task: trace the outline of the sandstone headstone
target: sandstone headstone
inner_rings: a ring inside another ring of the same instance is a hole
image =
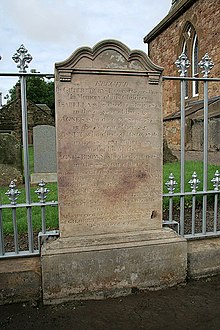
[[[56,64],[55,82],[56,92],[56,116],[58,163],[58,182],[60,238],[53,242],[46,242],[42,249],[43,293],[44,303],[59,302],[70,299],[113,296],[128,293],[132,287],[140,288],[173,284],[185,279],[186,259],[186,242],[171,231],[162,229],[162,147],[161,68],[154,65],[142,51],[131,51],[119,41],[106,40],[98,44],[92,49],[86,47],[78,50],[66,61]]]
[[[56,114],[58,150],[58,176],[60,211],[60,228],[62,236],[66,236],[105,233],[114,233],[161,228],[161,197],[162,135],[161,106],[161,82],[159,81],[161,70],[153,65],[143,52],[135,52],[130,54],[128,49],[120,44],[109,43],[108,47],[104,44],[97,46],[93,53],[87,50],[81,50],[76,53],[67,61],[57,65],[56,82]],[[98,53],[103,46],[102,52]]]

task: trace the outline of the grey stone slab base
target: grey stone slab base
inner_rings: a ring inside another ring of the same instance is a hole
[[[193,278],[199,279],[198,278],[220,274],[220,237],[212,237],[214,238],[191,240],[187,241],[188,249],[188,277]]]
[[[38,183],[42,180],[47,183],[50,182],[57,182],[57,173],[35,173],[31,174],[31,183],[34,184]]]
[[[43,298],[44,304],[49,304],[60,303],[65,301],[83,299],[103,299],[108,297],[112,297],[128,295],[135,289],[156,289],[175,285],[185,281],[186,277],[187,259],[187,242],[171,230],[167,229],[137,233],[123,234],[113,237],[113,235],[95,235],[98,237],[76,237],[60,238],[56,241],[45,243],[42,249],[42,272]]]

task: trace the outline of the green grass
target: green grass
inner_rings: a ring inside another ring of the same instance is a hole
[[[191,180],[193,172],[196,171],[197,177],[200,181],[197,191],[203,191],[203,162],[199,161],[185,161],[185,192],[192,192],[189,182]],[[168,190],[165,184],[169,179],[170,172],[174,175],[175,180],[177,183],[175,193],[180,193],[180,163],[178,162],[176,163],[168,163],[163,166],[163,189],[164,193],[168,193]],[[220,170],[220,166],[208,164],[208,190],[213,190],[213,185],[211,181],[215,174],[216,170]],[[185,203],[186,207],[191,207],[192,203],[191,204],[192,196],[185,196]],[[169,198],[164,198],[163,205],[164,210],[168,209]],[[173,197],[174,206],[179,207],[179,197]],[[201,203],[202,199],[202,194],[197,197],[197,203]],[[208,195],[208,200],[210,203],[213,199],[213,195]]]
[[[200,184],[197,191],[202,190],[203,168],[203,163],[199,162],[187,161],[185,164],[185,191],[192,191],[188,182],[191,178],[195,170],[200,181]],[[172,163],[163,165],[163,189],[164,193],[168,192],[167,188],[165,184],[169,179],[170,172],[174,174],[175,179],[178,183],[175,190],[178,194],[180,190],[180,163]],[[47,230],[58,228],[58,206],[46,206],[46,222]],[[18,231],[19,233],[23,233],[27,232],[27,225],[26,208],[17,208],[16,212]],[[12,214],[12,209],[3,209],[2,213],[3,219],[3,228],[5,234],[13,233]],[[35,231],[41,231],[41,207],[32,207],[32,215],[33,227]],[[47,201],[57,201],[58,198],[57,193],[57,183],[51,183],[46,185],[49,191]],[[213,191],[213,186],[210,180],[214,177],[215,171],[220,167],[213,165],[208,165],[208,189]],[[0,189],[0,203],[5,204],[9,204],[8,198],[5,194],[9,187],[4,187]],[[18,198],[17,202],[18,204],[25,203],[25,191],[24,186],[19,186],[18,188],[21,193]],[[33,147],[29,147],[30,172],[33,173],[34,163]],[[35,191],[37,189],[37,185],[31,187],[31,194],[32,202],[38,202],[38,197]],[[191,207],[192,196],[186,196],[185,200],[185,204],[187,207]],[[163,209],[167,211],[169,203],[169,198],[164,198],[163,203]],[[179,197],[174,197],[173,199],[175,207],[179,208]],[[202,199],[202,195],[197,197],[197,202],[201,202]],[[212,200],[213,196],[208,196],[208,201]]]
[[[29,146],[29,163],[30,173],[34,173],[34,150],[33,146]]]
[[[58,206],[46,206],[46,222],[47,230],[58,228]],[[27,233],[27,213],[26,208],[16,208],[16,215],[18,231],[20,233]],[[12,213],[12,209],[2,209],[3,229],[5,234],[13,233]],[[42,227],[41,220],[41,207],[32,207],[32,217],[33,227],[35,231],[41,231]],[[57,188],[57,183],[49,183],[45,186],[50,190],[46,201],[58,201]],[[7,195],[5,195],[9,188],[7,187],[0,187],[0,204],[9,204],[10,202]],[[34,153],[33,146],[29,146],[29,161],[30,173],[34,173]],[[20,204],[25,203],[26,198],[24,184],[17,187],[21,193],[18,197],[17,203]],[[38,188],[38,184],[31,186],[31,198],[32,202],[39,202],[38,195],[34,192]]]
[[[58,228],[58,206],[46,206],[46,222],[47,230],[54,229]],[[23,233],[27,232],[27,214],[26,208],[17,208],[16,211],[17,224],[19,233]],[[5,234],[13,233],[12,213],[12,209],[3,209],[2,213],[3,223],[3,229]],[[41,207],[32,207],[32,215],[33,227],[35,231],[41,231],[42,227],[41,222]],[[51,183],[46,185],[50,191],[48,195],[47,201],[57,201],[58,196],[57,195],[57,183]],[[5,195],[5,192],[9,189],[6,187],[0,189],[1,204],[8,204],[9,202],[8,196]],[[23,186],[18,188],[21,193],[18,198],[17,202],[18,204],[25,203],[25,190]],[[32,202],[39,202],[38,197],[35,191],[37,189],[37,185],[31,187],[31,194]]]

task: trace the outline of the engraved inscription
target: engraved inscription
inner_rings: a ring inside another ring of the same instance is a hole
[[[58,158],[58,177],[61,232],[63,236],[82,235],[90,235],[94,233],[110,233],[161,228],[161,175],[162,141],[161,98],[161,88],[157,85],[149,85],[146,76],[139,76],[74,74],[71,82],[57,82],[56,91],[57,126]],[[152,222],[152,210],[155,210],[154,216]]]

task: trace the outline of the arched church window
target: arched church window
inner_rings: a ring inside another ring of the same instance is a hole
[[[183,53],[188,56],[188,49],[186,40],[185,40],[183,45],[182,52]],[[188,83],[190,82],[186,81],[185,84],[185,98],[188,98],[189,90],[188,85],[189,87]]]
[[[198,56],[199,48],[198,37],[195,29],[193,25],[189,22],[187,22],[183,30],[182,39],[182,52],[186,54],[191,63],[191,65],[189,69],[188,70],[188,76],[198,77]],[[196,81],[188,82],[190,81],[186,82],[186,98],[189,98],[198,96],[199,92],[199,88],[198,81]]]
[[[198,62],[199,64],[198,57],[198,38],[196,33],[194,36],[192,51],[192,75],[193,77],[197,77],[198,75]],[[193,97],[198,95],[199,92],[198,87],[198,81],[193,81]]]

